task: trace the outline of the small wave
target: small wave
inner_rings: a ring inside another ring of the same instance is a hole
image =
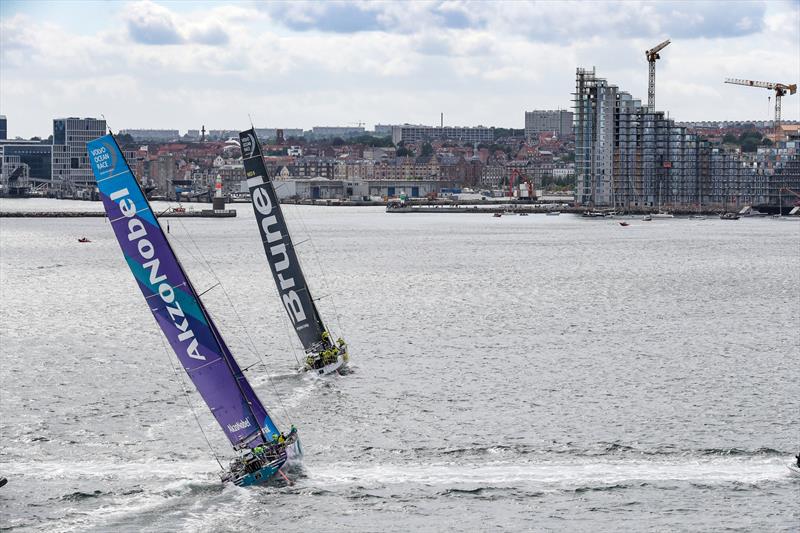
[[[713,456],[785,456],[790,454],[790,453],[767,447],[762,447],[754,450],[750,450],[735,448],[715,448],[703,449],[699,451],[702,455]]]
[[[101,497],[102,496],[107,494],[99,490],[96,490],[91,493],[79,491],[64,495],[57,499],[64,501],[69,501],[74,502]]]
[[[608,492],[612,491],[628,489],[633,486],[629,484],[612,484],[610,485],[584,486],[568,490],[565,492],[570,492],[578,494],[589,492]],[[646,486],[646,484],[640,484],[636,486]]]

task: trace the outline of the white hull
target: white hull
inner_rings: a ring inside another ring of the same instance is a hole
[[[308,367],[304,367],[300,370],[319,376],[323,376],[338,372],[339,370],[344,368],[346,365],[345,355],[343,354],[338,356],[336,361],[320,368],[314,369],[309,369]]]
[[[789,464],[787,466],[793,476],[798,477],[800,477],[800,467],[794,464]]]
[[[674,215],[666,213],[657,213],[659,214],[655,214],[651,215],[653,219],[670,219],[674,218]]]

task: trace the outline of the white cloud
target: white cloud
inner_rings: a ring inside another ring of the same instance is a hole
[[[115,127],[237,127],[252,113],[262,126],[304,127],[351,122],[435,122],[442,110],[448,123],[521,127],[525,109],[570,107],[576,67],[597,67],[597,72],[636,97],[646,99],[647,67],[643,52],[665,36],[673,40],[658,63],[657,104],[679,120],[765,118],[767,91],[722,85],[725,76],[791,82],[800,78],[799,47],[795,32],[800,17],[797,3],[736,3],[724,18],[709,4],[630,2],[618,3],[473,3],[468,1],[285,4],[286,13],[271,5],[214,4],[212,9],[190,9],[179,3],[172,10],[151,0],[124,5],[104,29],[93,32],[15,13],[0,20],[0,112],[9,116],[11,135],[47,135],[54,116],[104,113]],[[800,96],[784,98],[784,118],[800,118]],[[355,10],[361,18],[343,21],[342,16]]]

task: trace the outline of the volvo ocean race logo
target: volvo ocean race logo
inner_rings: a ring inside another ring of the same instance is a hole
[[[251,427],[251,422],[249,418],[244,419],[239,421],[233,424],[227,424],[227,428],[230,433],[234,433],[239,431],[243,429]]]
[[[256,147],[255,139],[253,133],[246,133],[245,136],[240,136],[241,148],[245,158],[250,158],[255,155]]]
[[[104,142],[102,148],[96,148],[91,151],[97,173],[109,173],[116,169],[118,160],[117,153],[109,144]]]

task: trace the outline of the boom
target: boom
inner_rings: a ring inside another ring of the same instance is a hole
[[[767,89],[775,92],[775,113],[774,124],[775,132],[778,133],[780,129],[781,117],[781,97],[788,94],[793,96],[797,91],[797,84],[786,84],[775,82],[768,82],[731,78],[726,78],[725,83],[730,84],[748,86]]]

